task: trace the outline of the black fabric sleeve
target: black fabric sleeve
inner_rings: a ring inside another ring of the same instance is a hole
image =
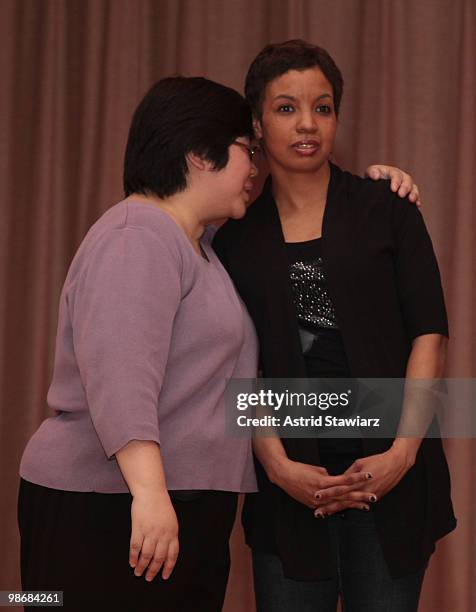
[[[437,333],[449,337],[447,316],[440,276],[438,265],[430,237],[426,228],[422,215],[416,206],[406,200],[402,200],[393,195],[393,227],[396,251],[396,259],[395,264],[398,293],[404,320],[409,336],[413,338],[424,334]]]
[[[225,269],[228,269],[227,260],[227,250],[226,248],[228,240],[227,239],[227,234],[229,234],[229,220],[217,230],[214,236],[212,243],[212,247]]]

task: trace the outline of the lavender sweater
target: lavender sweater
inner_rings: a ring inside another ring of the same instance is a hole
[[[151,440],[159,443],[169,489],[208,489],[243,492],[256,491],[250,440],[225,436],[224,390],[227,378],[253,378],[257,365],[257,342],[252,322],[232,283],[210,246],[213,230],[208,228],[201,242],[210,262],[197,255],[183,232],[168,215],[149,203],[128,200],[119,203],[107,211],[88,232],[71,265],[61,294],[53,380],[48,395],[48,404],[57,414],[45,420],[26,447],[20,467],[20,475],[28,481],[51,488],[75,491],[124,492],[128,489],[113,455],[130,440]]]

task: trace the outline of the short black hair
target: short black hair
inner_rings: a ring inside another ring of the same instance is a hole
[[[192,152],[211,162],[216,170],[224,168],[228,162],[228,146],[240,136],[253,137],[251,112],[245,99],[235,90],[202,77],[190,77],[176,76],[162,79],[152,86],[135,111],[130,128],[124,163],[124,189],[126,197],[133,193],[154,194],[163,199],[186,189],[188,168],[185,155]]]
[[[317,66],[332,85],[336,117],[338,115],[344,84],[341,72],[328,52],[324,49],[300,39],[294,39],[279,43],[267,44],[255,58],[251,64],[246,77],[245,86],[245,92],[246,98],[251,107],[254,116],[261,119],[265,88],[269,82],[291,70],[302,70]]]

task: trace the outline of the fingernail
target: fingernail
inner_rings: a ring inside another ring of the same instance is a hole
[[[366,474],[366,478],[369,479],[373,478],[372,477],[372,474],[367,472]]]
[[[362,508],[362,510],[366,511],[370,511],[370,507],[366,505],[363,505]]]
[[[375,502],[377,501],[377,497],[375,495],[371,494],[369,497],[369,501],[371,502]]]
[[[316,518],[321,518],[321,519],[325,517],[325,516],[326,515],[321,512],[316,512],[315,515]]]
[[[320,493],[316,493],[315,495],[315,499],[321,499],[321,495]]]

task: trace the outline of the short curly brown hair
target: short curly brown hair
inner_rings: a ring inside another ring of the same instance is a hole
[[[252,62],[247,74],[245,84],[245,95],[255,117],[261,118],[265,88],[269,82],[291,70],[302,70],[317,66],[332,85],[336,117],[338,115],[344,84],[341,72],[328,52],[324,49],[300,39],[294,39],[279,43],[267,44]]]

